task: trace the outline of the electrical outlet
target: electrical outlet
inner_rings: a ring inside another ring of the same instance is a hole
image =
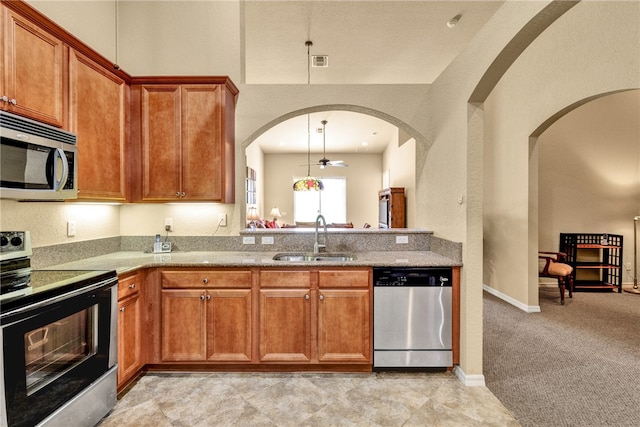
[[[396,236],[396,244],[408,244],[408,236]]]
[[[625,268],[627,271],[631,271],[631,264],[632,263],[628,262],[624,264]]]
[[[251,236],[243,236],[243,244],[255,244],[255,237]]]
[[[76,234],[76,223],[74,220],[71,220],[67,221],[67,236],[70,237],[74,237]]]
[[[173,219],[171,218],[165,218],[165,231],[170,232],[174,231],[173,230]]]
[[[219,213],[218,216],[218,222],[219,226],[226,227],[227,225],[227,217],[225,213]]]
[[[266,244],[274,244],[274,237],[272,236],[263,236],[261,239],[261,244],[265,245]]]

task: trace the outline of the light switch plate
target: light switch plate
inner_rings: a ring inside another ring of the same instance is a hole
[[[265,236],[261,238],[261,244],[274,244],[274,237],[272,236]]]
[[[251,236],[244,236],[243,239],[243,244],[255,244],[255,237]]]

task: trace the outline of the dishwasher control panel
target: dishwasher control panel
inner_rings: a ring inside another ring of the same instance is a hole
[[[452,269],[440,267],[375,267],[373,270],[373,283],[375,287],[391,287],[395,286],[402,287],[451,287],[451,281]]]

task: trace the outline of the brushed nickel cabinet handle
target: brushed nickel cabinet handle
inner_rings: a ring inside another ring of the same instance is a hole
[[[319,300],[322,300],[320,301],[324,300],[324,296],[322,295],[321,295],[319,296]]]
[[[204,284],[208,284],[209,282],[208,278],[204,278],[203,281]]]
[[[307,293],[305,296],[305,300],[309,300],[310,298],[310,297]]]

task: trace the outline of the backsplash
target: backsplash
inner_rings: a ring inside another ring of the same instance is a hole
[[[394,231],[367,230],[328,232],[326,238],[326,251],[336,253],[366,251],[432,251],[461,263],[461,243],[452,242],[432,236],[432,232],[421,230],[405,230]],[[255,230],[257,231],[244,231],[238,236],[172,236],[167,239],[172,242],[173,252],[198,251],[261,252],[312,252],[315,236],[313,231]],[[33,248],[32,268],[44,268],[59,264],[121,251],[142,252],[152,252],[155,236],[123,236]],[[407,243],[396,243],[396,236],[406,237]],[[253,238],[254,244],[244,243],[244,238]],[[272,240],[272,244],[263,243]]]

